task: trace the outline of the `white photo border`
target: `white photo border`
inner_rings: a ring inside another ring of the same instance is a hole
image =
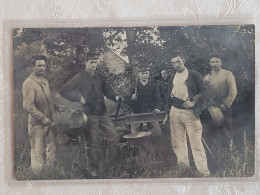
[[[13,70],[13,52],[12,33],[14,28],[61,28],[84,27],[120,27],[153,26],[172,26],[195,25],[231,25],[254,24],[255,28],[255,87],[255,119],[259,119],[259,85],[258,80],[259,70],[258,65],[260,61],[260,21],[255,18],[249,18],[233,19],[233,18],[205,20],[177,20],[173,18],[172,19],[144,20],[140,19],[132,20],[108,19],[74,20],[4,20],[4,46],[2,50],[3,51],[4,63],[4,103],[3,118],[5,133],[5,183],[7,183],[10,188],[22,188],[35,189],[45,187],[49,187],[53,188],[56,194],[55,189],[61,192],[68,187],[72,187],[75,192],[79,190],[82,192],[92,186],[96,189],[104,190],[106,187],[108,191],[109,185],[120,186],[112,188],[134,191],[140,189],[149,194],[151,188],[159,189],[168,186],[170,190],[175,186],[179,186],[187,190],[187,193],[191,193],[189,188],[194,185],[202,188],[206,185],[218,186],[225,185],[236,186],[238,187],[247,183],[255,184],[260,181],[259,173],[259,134],[260,120],[255,120],[255,160],[256,164],[255,169],[255,176],[247,178],[198,178],[194,179],[190,178],[181,178],[165,179],[161,178],[157,179],[143,179],[91,180],[61,180],[29,181],[18,181],[14,179],[13,164],[14,166],[13,157],[13,131],[14,96],[13,87],[14,83],[13,79],[14,75]],[[260,186],[256,184],[256,188],[260,188]]]

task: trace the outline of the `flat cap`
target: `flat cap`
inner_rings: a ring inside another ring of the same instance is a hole
[[[138,65],[138,70],[139,72],[150,71],[150,66],[148,64],[144,64],[142,63]]]
[[[89,59],[87,60],[92,59],[98,59],[100,54],[98,54],[100,53],[95,50],[91,50],[89,51],[85,54],[86,59]]]

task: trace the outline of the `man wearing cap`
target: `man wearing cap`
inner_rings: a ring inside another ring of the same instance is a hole
[[[131,87],[130,92],[130,96],[131,98],[129,103],[132,111],[132,113],[143,113],[156,112],[160,112],[161,106],[162,108],[162,103],[158,88],[155,84],[149,81],[150,70],[148,65],[143,65],[143,64],[138,66],[138,76],[139,78],[137,82]],[[154,130],[154,134],[161,135],[161,130],[159,126],[158,122],[151,122],[146,125],[151,125],[153,130]],[[139,131],[141,126],[140,124],[133,124],[132,123],[131,128],[132,133],[135,133]]]
[[[130,99],[129,103],[133,114],[139,113],[160,112],[160,110],[162,106],[162,103],[157,85],[149,81],[149,76],[150,72],[149,65],[143,64],[142,64],[138,66],[138,76],[139,78],[137,82],[131,87],[130,92]],[[162,135],[161,129],[158,122],[147,122],[146,124],[148,129],[152,132],[152,135]],[[151,158],[154,154],[156,147],[153,142],[146,140],[148,141],[144,144],[144,148],[147,152]],[[142,130],[144,124],[134,123],[132,124],[131,125],[131,133],[136,133]]]
[[[106,111],[106,108],[104,100],[104,96],[114,101],[120,101],[123,99],[119,97],[109,85],[103,75],[96,70],[98,62],[98,55],[95,51],[87,53],[85,64],[85,70],[75,76],[64,86],[60,92],[61,95],[67,99],[74,102],[80,102],[83,107],[83,112],[88,116],[88,120],[86,126],[84,130],[84,137],[89,148],[87,152],[88,163],[88,170],[92,176],[97,177],[103,170],[104,166],[109,166],[112,162],[117,152],[117,148],[119,137],[109,116]],[[99,145],[98,138],[99,134],[103,136],[107,142],[107,146],[108,148],[106,154],[105,165],[102,164],[101,159],[101,152],[98,147]]]
[[[186,135],[188,136],[190,142],[193,158],[195,162],[196,167],[199,173],[203,176],[209,176],[210,172],[209,172],[207,164],[207,160],[204,148],[201,140],[202,136],[202,129],[201,122],[199,116],[201,109],[203,103],[206,98],[207,94],[207,89],[203,79],[202,75],[197,72],[193,70],[189,70],[185,67],[184,63],[184,59],[180,52],[174,52],[171,57],[171,62],[176,72],[172,76],[169,80],[167,97],[166,104],[166,115],[164,123],[169,119],[170,123],[172,143],[172,147],[177,157],[177,162],[179,167],[189,168],[188,149]]]
[[[235,79],[232,73],[233,72],[227,71],[229,70],[222,69],[222,61],[220,55],[216,53],[214,53],[210,55],[209,60],[210,67],[211,69],[209,73],[204,78],[206,85],[208,89],[209,96],[208,107],[213,106],[219,107],[222,112],[224,117],[223,129],[228,132],[227,134],[231,140],[232,138],[232,114],[231,107],[235,98],[236,98],[237,94],[237,89]],[[215,128],[213,127],[215,131],[219,131]],[[214,120],[214,116],[212,119]]]
[[[50,127],[52,122],[54,110],[54,106],[49,87],[49,83],[43,76],[45,72],[46,68],[46,57],[42,55],[38,55],[33,57],[32,61],[33,71],[31,75],[25,80],[22,86],[23,100],[23,106],[25,110],[29,113],[28,124],[28,129],[29,139],[31,147],[31,168],[34,173],[39,173],[42,169],[46,162],[47,166],[53,166],[55,161],[55,154],[56,150],[55,139],[55,132]],[[44,153],[46,150],[46,161],[44,159]],[[47,147],[45,147],[45,141],[47,137]]]

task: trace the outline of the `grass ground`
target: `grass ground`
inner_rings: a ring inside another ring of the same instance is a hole
[[[57,150],[57,162],[54,168],[44,167],[42,173],[38,175],[33,174],[30,168],[30,149],[27,130],[27,114],[22,107],[22,99],[16,98],[15,105],[15,121],[14,168],[15,178],[19,180],[66,179],[83,179],[89,177],[85,174],[86,162],[86,157],[84,145],[80,144],[76,141],[72,141],[63,145],[64,140],[59,136],[60,143]],[[249,177],[254,175],[255,169],[254,123],[254,117],[242,111],[236,111],[243,114],[240,116],[236,115],[233,121],[236,125],[234,128],[236,134],[234,141],[225,146],[220,146],[211,141],[206,140],[209,150],[205,149],[208,161],[208,165],[211,172],[210,177]],[[176,159],[168,145],[169,154],[167,163],[159,157],[148,160],[132,145],[128,143],[121,143],[119,147],[119,151],[113,167],[111,167],[103,178],[112,179],[141,178],[175,178],[188,177],[192,178],[201,177],[197,172],[191,155],[190,154],[191,167],[189,170],[176,167]],[[113,111],[109,112],[115,114],[116,104],[109,104],[108,109]],[[20,91],[15,91],[17,97],[21,97]],[[213,158],[209,151],[210,150],[214,157]]]
[[[169,156],[171,163],[167,165],[159,159],[147,160],[142,152],[138,152],[138,149],[127,142],[120,144],[117,157],[112,167],[110,167],[106,174],[102,178],[109,179],[145,178],[177,178],[186,177],[193,178],[202,177],[197,172],[191,157],[191,168],[188,170],[180,167],[176,167],[176,164],[174,156]],[[29,145],[19,146],[17,145],[15,149],[17,154],[15,161],[15,176],[18,180],[51,179],[79,179],[90,178],[85,174],[86,162],[86,158],[84,144],[80,144],[76,141],[72,141],[64,145],[59,143],[58,147],[58,153],[57,162],[54,168],[50,169],[50,167],[44,167],[43,171],[38,175],[34,175],[30,168],[30,149]],[[254,148],[253,144],[247,141],[246,133],[244,132],[242,145],[239,147],[234,145],[232,141],[228,147],[222,147],[212,146],[211,150],[214,154],[214,160],[207,150],[208,163],[211,173],[210,177],[251,177],[254,173]]]

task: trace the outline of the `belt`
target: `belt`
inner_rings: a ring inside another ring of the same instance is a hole
[[[176,97],[172,97],[171,100],[172,106],[179,109],[187,109],[181,105],[183,105],[184,102],[185,104],[185,101]]]

